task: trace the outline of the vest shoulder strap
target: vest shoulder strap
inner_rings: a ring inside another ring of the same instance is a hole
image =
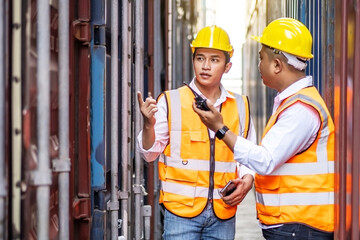
[[[245,138],[247,139],[250,126],[250,107],[249,100],[247,96],[234,93],[232,93],[235,97],[237,105],[239,115],[240,125],[240,135]]]

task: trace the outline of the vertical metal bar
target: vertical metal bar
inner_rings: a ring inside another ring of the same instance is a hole
[[[144,239],[147,240],[151,239],[151,235],[150,237],[151,231],[151,222],[150,224],[151,218],[150,220],[152,213],[152,206],[148,205],[147,205],[143,207],[144,223]]]
[[[106,0],[91,0],[91,22],[93,38],[90,45],[91,51],[91,96],[91,123],[91,172],[92,170],[91,179],[91,186],[92,190],[99,191],[106,189],[106,163],[105,159],[106,125],[107,113],[106,104],[107,89],[106,80],[106,49],[105,42],[101,36],[105,37],[106,14],[105,12]]]
[[[167,52],[165,47],[166,41],[162,42],[161,31],[161,11],[163,11],[161,8],[161,0],[154,0],[154,47],[153,53],[154,57],[154,72],[153,76],[154,86],[154,96],[158,96],[162,91],[161,87],[162,79],[161,74],[161,70],[163,66],[163,51]],[[153,169],[153,172],[149,174],[153,180],[153,189],[148,188],[148,191],[153,191],[154,198],[151,203],[151,212],[152,216],[150,221],[151,225],[151,234],[150,239],[160,239],[162,232],[159,226],[161,222],[160,210],[160,206],[158,203],[158,194],[156,194],[160,191],[158,188],[159,184],[157,163],[156,163],[149,169]],[[164,80],[166,82],[166,76]],[[166,3],[165,8],[166,10]],[[165,27],[166,29],[166,22]]]
[[[173,71],[173,53],[172,55],[173,47],[173,8],[172,3],[173,5],[173,0],[169,0],[168,3],[167,14],[167,22],[168,30],[167,28],[168,33],[167,34],[168,42],[167,59],[168,81],[168,89],[172,89]]]
[[[121,26],[122,32],[121,36],[122,45],[122,66],[121,70],[122,74],[121,85],[122,92],[121,105],[121,133],[122,131],[121,140],[121,146],[122,172],[121,203],[122,232],[123,239],[128,239],[128,221],[129,217],[128,206],[128,190],[128,172],[129,150],[129,120],[130,116],[129,111],[129,89],[131,78],[130,80],[131,55],[130,30],[131,32],[129,17],[130,19],[130,13],[129,4],[128,0],[122,0],[122,28]]]
[[[118,24],[118,0],[112,0],[111,15],[111,201],[113,206],[114,206],[111,210],[111,239],[116,240],[118,239],[118,212],[119,208],[118,193],[118,79],[118,37],[119,33]]]
[[[325,64],[320,68],[320,72],[322,76],[319,80],[321,82],[321,86],[323,86],[322,95],[331,115],[334,116],[334,107],[334,80],[334,46],[333,48],[334,38],[330,36],[334,36],[334,19],[333,12],[334,12],[332,0],[326,2],[321,6],[320,15],[320,22],[322,30],[321,33],[319,46],[321,47],[321,59],[326,59]]]
[[[137,0],[135,3],[135,67],[135,91],[143,91],[144,61],[144,12],[143,1]],[[142,191],[140,187],[141,183],[142,171],[141,172],[142,166],[140,155],[137,151],[135,154],[135,187],[134,191],[135,203],[135,239],[138,240],[141,238],[142,222],[142,208],[141,203]],[[138,104],[135,104],[135,133],[139,132],[141,128],[141,121],[140,110]]]
[[[5,66],[5,57],[4,50],[5,52],[4,44],[5,46],[4,36],[6,36],[5,31],[5,20],[4,1],[0,0],[0,60],[0,240],[5,239],[5,233],[4,229],[6,228],[5,223],[5,199],[7,195],[6,190],[5,162]]]
[[[169,17],[171,17],[171,25],[169,24],[171,28],[171,51],[169,61],[171,58],[171,88],[169,89],[175,89],[177,86],[176,82],[177,78],[178,70],[177,72],[178,64],[183,60],[178,60],[181,56],[176,55],[178,51],[177,38],[179,35],[177,29],[177,19],[178,15],[177,8],[177,2],[179,2],[175,0],[171,0],[171,13]]]
[[[12,37],[11,58],[11,94],[10,92],[11,100],[11,124],[8,125],[11,126],[11,186],[9,186],[12,190],[9,201],[11,201],[11,222],[12,230],[11,230],[13,236],[17,237],[21,227],[21,215],[22,211],[21,200],[21,193],[20,188],[16,185],[21,181],[22,159],[22,137],[20,133],[22,132],[22,115],[21,111],[22,107],[21,99],[22,85],[22,80],[21,41],[21,33],[23,28],[21,24],[22,12],[23,6],[21,1],[14,1],[12,4],[12,9],[11,13],[12,17],[12,26],[11,33]]]
[[[60,223],[59,234],[59,239],[69,239],[69,173],[70,169],[69,150],[69,0],[64,0],[59,2],[59,142],[59,162],[62,166],[58,177],[59,179],[59,219]]]
[[[50,112],[49,103],[50,96],[49,92],[50,74],[49,70],[50,54],[50,15],[49,0],[37,0],[37,51],[38,55],[37,62],[37,126],[38,148],[38,166],[35,178],[35,185],[37,185],[37,225],[38,239],[40,240],[49,238],[49,196],[51,180],[51,173],[49,167],[49,117],[49,110]]]
[[[160,0],[154,0],[153,6],[154,8],[154,15],[153,13],[154,19],[154,48],[153,53],[154,51],[154,75],[153,73],[154,79],[154,96],[158,96],[161,92],[161,69],[162,55],[161,46],[162,48],[161,41],[161,4]]]
[[[353,74],[352,78],[353,84],[353,92],[352,96],[353,104],[353,119],[351,120],[352,124],[353,133],[352,154],[352,184],[351,182],[352,190],[352,200],[351,198],[352,205],[351,210],[352,208],[352,239],[359,239],[360,233],[358,226],[360,221],[359,216],[360,212],[359,205],[359,185],[358,187],[359,180],[360,166],[359,162],[360,158],[360,154],[358,148],[360,141],[360,128],[358,123],[360,119],[360,114],[358,110],[360,109],[360,85],[359,81],[360,77],[360,71],[359,67],[360,63],[360,33],[358,29],[360,28],[360,0],[355,0],[353,4],[353,20],[354,24],[353,27],[355,34],[353,42],[351,47],[353,50]]]
[[[348,19],[347,8],[348,6],[347,1],[342,1],[341,6],[341,14],[338,14],[342,17],[335,19],[341,21],[339,25],[340,27],[340,40],[339,44],[340,52],[340,69],[339,76],[340,100],[339,121],[338,130],[339,136],[338,140],[339,148],[339,158],[337,159],[339,162],[339,211],[339,229],[340,239],[345,238],[347,231],[346,227],[347,207],[347,197],[346,195],[347,183],[347,131],[348,127],[346,119],[347,113],[347,69],[347,48],[348,50],[347,37],[348,32],[347,23],[347,17]]]
[[[148,2],[146,11],[148,12],[148,22],[146,26],[148,27],[148,35],[147,42],[144,43],[145,52],[148,51],[148,65],[147,69],[148,75],[148,87],[153,96],[157,96],[160,94],[161,86],[160,66],[161,60],[161,44],[160,21],[161,13],[160,11],[161,5],[159,0],[152,0]],[[151,206],[144,206],[144,225],[145,239],[157,239],[157,230],[154,223],[159,223],[160,221],[155,221],[155,219],[160,213],[157,208],[159,205],[156,200],[157,200],[157,185],[154,185],[158,178],[155,172],[157,168],[156,164],[147,164],[147,171],[143,173],[147,175],[146,180],[148,192],[147,199],[147,203]],[[145,213],[150,215],[146,217]],[[147,208],[150,212],[146,211]],[[146,86],[144,84],[144,89]],[[146,224],[149,223],[149,226]],[[146,60],[146,54],[145,57]]]

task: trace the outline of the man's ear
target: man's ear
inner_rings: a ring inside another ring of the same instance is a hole
[[[223,72],[228,73],[232,66],[232,63],[230,62],[226,64],[225,67],[225,71]]]
[[[275,69],[275,73],[277,74],[281,72],[283,67],[283,62],[278,58],[274,58],[273,62],[274,60]]]

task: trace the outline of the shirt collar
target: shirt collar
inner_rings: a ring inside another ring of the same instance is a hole
[[[276,100],[281,101],[290,96],[294,94],[302,89],[313,85],[312,76],[307,76],[295,82],[288,87],[283,91],[276,96]]]

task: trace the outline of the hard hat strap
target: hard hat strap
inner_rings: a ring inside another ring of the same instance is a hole
[[[288,61],[286,62],[290,65],[291,65],[297,69],[301,71],[305,69],[307,66],[307,62],[306,64],[307,59],[302,59],[293,55],[268,46],[273,52],[273,53],[278,54],[282,54],[286,57]]]
[[[282,52],[284,56],[288,59],[288,61],[287,63],[291,65],[297,69],[301,71],[305,69],[307,66],[306,60],[301,60],[295,56],[294,55],[283,52]]]

